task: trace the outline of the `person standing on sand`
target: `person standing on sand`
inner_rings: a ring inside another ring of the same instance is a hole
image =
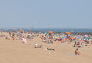
[[[76,47],[77,43],[75,40],[74,47]]]
[[[15,33],[12,33],[12,39],[15,40]]]

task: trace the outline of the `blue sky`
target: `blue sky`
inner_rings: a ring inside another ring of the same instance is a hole
[[[3,27],[26,27],[41,28],[50,28],[48,27],[57,28],[92,28],[92,0],[0,0],[0,26]]]

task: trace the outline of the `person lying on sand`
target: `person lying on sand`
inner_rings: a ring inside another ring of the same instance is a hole
[[[47,48],[47,50],[54,51],[56,50],[53,48]]]
[[[41,48],[42,46],[43,45],[37,44],[35,44],[34,48]]]

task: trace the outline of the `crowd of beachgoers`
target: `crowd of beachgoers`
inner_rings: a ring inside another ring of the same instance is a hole
[[[13,40],[22,40],[20,41],[24,44],[28,44],[28,40],[32,40],[37,37],[41,39],[43,43],[48,44],[54,45],[52,44],[56,42],[63,44],[61,43],[73,43],[73,47],[77,48],[75,50],[75,55],[80,55],[80,53],[79,48],[86,47],[86,46],[90,46],[92,43],[92,35],[90,34],[85,33],[87,34],[84,33],[76,33],[76,34],[72,32],[63,32],[59,33],[51,31],[45,33],[39,32],[31,32],[33,31],[27,32],[22,31],[19,31],[15,32],[0,32],[0,39]],[[44,47],[44,45],[36,43],[34,44],[34,48],[42,48],[43,45]],[[50,50],[55,51],[55,49],[51,47],[47,47],[47,50]]]

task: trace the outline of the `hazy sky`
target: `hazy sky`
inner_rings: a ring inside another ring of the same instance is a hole
[[[3,27],[28,27],[43,28],[49,27],[62,28],[92,28],[92,0],[0,0],[0,26]]]

